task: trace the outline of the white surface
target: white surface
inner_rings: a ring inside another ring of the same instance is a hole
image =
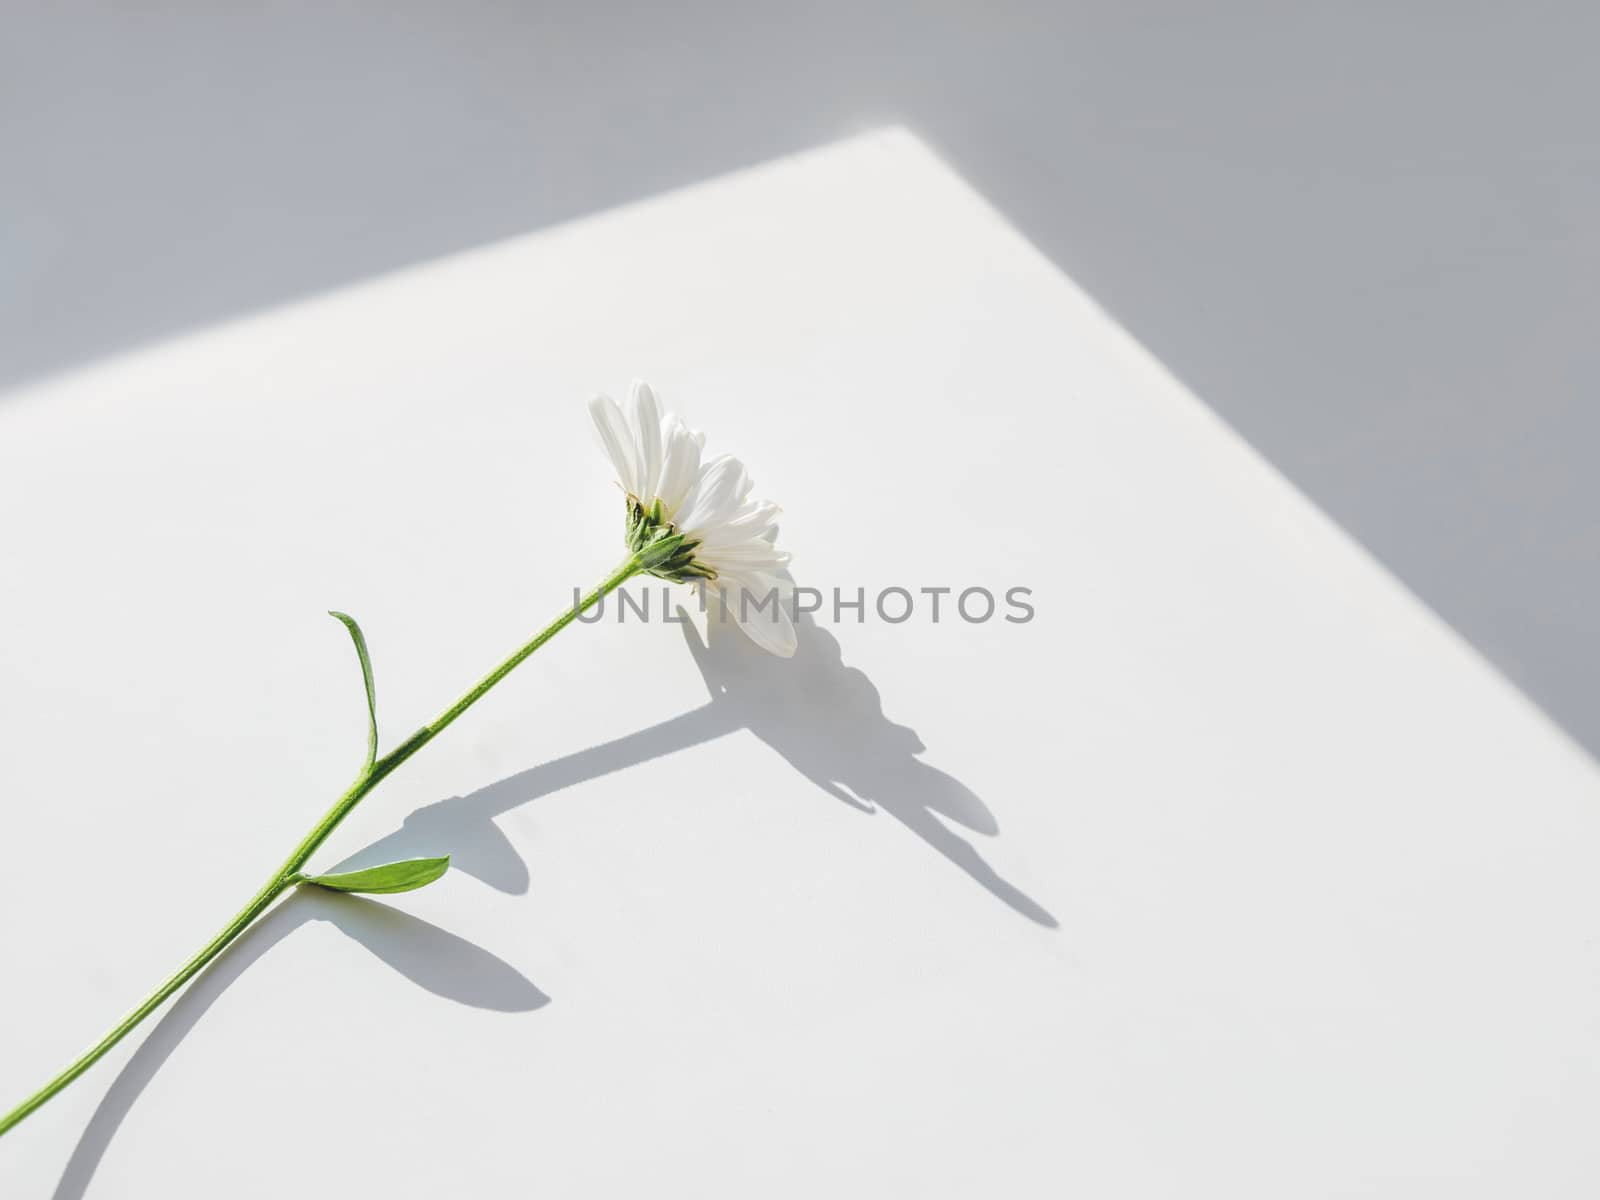
[[[182,959],[245,897],[345,783],[362,750],[358,677],[333,605],[358,615],[373,645],[386,739],[402,738],[619,556],[620,514],[580,401],[644,372],[786,507],[785,541],[807,586],[1032,586],[1032,624],[829,624],[789,666],[720,646],[709,668],[728,690],[714,703],[673,625],[570,630],[366,802],[317,865],[362,849],[453,852],[462,871],[392,905],[295,899],[153,1027],[0,1143],[3,1196],[273,1196],[308,1185],[392,1196],[1590,1196],[1600,1184],[1600,888],[1594,868],[1600,782],[1590,761],[1203,410],[1078,291],[907,136],[858,141],[236,324],[62,380],[0,406],[0,680],[5,1020],[0,1023],[0,1104],[20,1098]],[[832,780],[875,803],[869,817],[822,788]]]

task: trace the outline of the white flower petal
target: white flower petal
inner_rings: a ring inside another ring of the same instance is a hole
[[[698,483],[685,501],[680,519],[676,523],[686,534],[706,534],[734,515],[750,486],[744,466],[738,459],[727,454],[713,460],[702,469]]]
[[[757,538],[775,536],[776,530],[775,521],[781,510],[775,505],[768,502],[745,506],[736,514],[702,535],[701,540],[708,548],[729,545]]]
[[[720,572],[725,569],[734,570],[756,567],[764,569],[774,569],[788,562],[791,557],[788,553],[776,550],[771,543],[761,539],[717,548],[707,551],[701,546],[696,549],[694,558],[706,563]]]
[[[700,447],[694,436],[676,414],[667,414],[664,423],[663,465],[656,492],[668,520],[673,520],[698,478],[700,467]]]
[[[662,467],[663,450],[661,409],[654,392],[645,381],[636,378],[630,387],[629,400],[629,414],[637,451],[636,494],[646,506],[655,498]]]
[[[761,648],[780,657],[792,657],[797,647],[797,637],[790,614],[793,592],[793,583],[764,572],[738,573],[719,579],[730,614],[744,633]]]
[[[620,409],[608,396],[599,395],[589,400],[589,409],[600,446],[610,459],[620,484],[626,492],[637,494],[633,439]]]

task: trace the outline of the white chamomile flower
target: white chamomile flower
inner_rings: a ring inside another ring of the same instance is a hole
[[[663,416],[653,391],[640,381],[630,391],[627,418],[609,399],[597,398],[590,406],[602,443],[627,494],[627,558],[595,587],[514,651],[433,720],[380,756],[374,680],[367,642],[356,620],[345,612],[330,612],[349,632],[361,670],[368,716],[365,759],[354,781],[231,922],[97,1043],[9,1111],[0,1110],[0,1138],[76,1080],[263,916],[284,893],[301,887],[343,893],[393,894],[423,887],[443,876],[450,866],[449,856],[400,860],[352,871],[308,873],[309,860],[369,792],[460,717],[537,650],[632,577],[645,573],[692,585],[719,598],[718,617],[731,615],[757,645],[783,658],[794,654],[793,587],[780,572],[788,557],[775,549],[777,507],[749,500],[751,485],[742,463],[726,456],[702,463],[703,440],[674,415]]]
[[[595,397],[589,406],[600,441],[627,496],[627,541],[651,575],[698,586],[706,596],[718,596],[726,611],[758,646],[785,658],[793,655],[797,639],[791,617],[793,584],[779,573],[790,556],[775,549],[777,505],[749,499],[752,485],[743,463],[727,454],[702,462],[704,435],[691,431],[676,413],[663,413],[654,391],[638,379],[630,387],[626,414],[608,396]]]

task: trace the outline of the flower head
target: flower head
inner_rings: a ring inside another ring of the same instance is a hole
[[[797,640],[790,615],[793,586],[780,572],[790,556],[776,549],[778,506],[750,499],[752,485],[743,463],[727,454],[702,462],[704,435],[690,430],[677,414],[663,412],[654,391],[640,379],[631,385],[625,413],[609,397],[597,396],[588,405],[601,443],[627,496],[627,542],[650,574],[676,582],[687,582],[718,598],[725,612],[761,647],[784,658],[793,655]]]

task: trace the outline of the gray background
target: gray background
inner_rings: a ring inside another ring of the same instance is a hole
[[[1600,749],[1600,565],[1593,525],[1600,485],[1590,467],[1600,375],[1600,167],[1596,5],[1235,3],[670,5],[339,2],[50,5],[0,1],[0,388],[157,337],[650,194],[889,122],[919,133],[1218,412],[1592,751]]]

